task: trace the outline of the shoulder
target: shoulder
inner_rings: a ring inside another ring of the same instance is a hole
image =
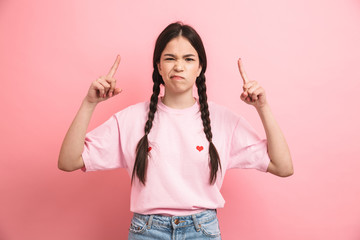
[[[221,119],[224,121],[237,122],[241,117],[239,114],[235,113],[228,108],[224,106],[211,101],[208,102],[209,108],[210,116],[212,120],[215,119]]]
[[[130,105],[125,108],[114,114],[115,117],[119,119],[126,118],[142,118],[142,117],[147,115],[149,106],[149,102],[147,101],[143,101],[145,102],[141,102],[131,105]]]
[[[209,101],[208,104],[209,105],[210,117],[212,121],[220,122],[223,124],[227,124],[235,126],[241,126],[249,128],[252,128],[251,125],[244,116],[238,113],[236,113],[232,111],[228,108],[224,106]]]

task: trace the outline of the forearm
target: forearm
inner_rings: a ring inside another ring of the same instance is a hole
[[[96,106],[96,103],[90,103],[84,99],[72,123],[67,132],[62,144],[59,156],[58,162],[58,166],[60,170],[70,171],[78,169],[83,166],[83,162],[81,156],[83,150],[86,133],[91,117]]]
[[[285,138],[271,111],[270,106],[267,104],[260,108],[256,108],[258,113],[260,117],[265,130],[268,144],[268,154],[271,160],[271,164],[269,166],[268,171],[276,175],[281,176],[288,176],[293,174],[293,167],[289,148]]]

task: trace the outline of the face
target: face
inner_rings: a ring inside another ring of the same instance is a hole
[[[158,64],[158,68],[159,72],[162,77],[165,84],[165,94],[178,94],[187,93],[192,95],[192,89],[197,77],[200,75],[202,69],[200,65],[199,58],[197,52],[187,39],[181,36],[172,39],[166,46],[161,55],[160,60]]]

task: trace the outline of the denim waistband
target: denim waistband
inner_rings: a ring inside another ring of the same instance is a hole
[[[152,225],[155,225],[159,227],[164,227],[168,228],[170,227],[174,228],[174,229],[183,227],[187,227],[191,225],[194,225],[197,231],[200,230],[201,224],[204,223],[211,221],[216,218],[217,218],[217,210],[215,209],[208,209],[196,214],[180,216],[167,216],[155,214],[149,215],[145,215],[137,213],[134,213],[134,217],[137,218],[142,219],[147,222],[147,228],[150,229]]]

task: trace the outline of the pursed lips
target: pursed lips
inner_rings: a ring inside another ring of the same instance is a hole
[[[178,80],[184,79],[184,77],[176,75],[173,75],[169,78],[173,79]]]

